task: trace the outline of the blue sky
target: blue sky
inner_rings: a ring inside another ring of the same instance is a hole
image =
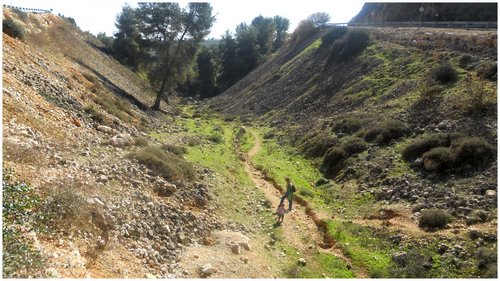
[[[218,39],[227,30],[234,32],[236,25],[242,22],[250,23],[253,18],[259,15],[270,17],[277,15],[290,19],[290,32],[294,30],[299,22],[315,12],[325,12],[331,15],[331,22],[347,22],[360,11],[365,1],[355,0],[334,1],[330,0],[302,0],[298,1],[284,0],[249,0],[245,1],[209,0],[214,9],[217,21],[212,28],[212,33],[208,36]],[[116,17],[122,10],[122,6],[126,3],[134,7],[138,1],[120,0],[87,0],[83,1],[61,0],[2,0],[3,4],[11,5],[29,8],[52,9],[55,14],[59,13],[75,19],[79,27],[84,31],[89,31],[94,34],[101,32],[111,35],[116,30],[114,25]],[[185,7],[188,1],[179,1],[181,7]]]

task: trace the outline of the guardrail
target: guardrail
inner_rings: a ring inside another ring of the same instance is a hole
[[[472,22],[468,21],[420,21],[422,22],[414,21],[409,22],[386,22],[364,23],[349,23],[348,26],[357,26],[380,27],[415,27],[438,28],[463,29],[487,29],[485,30],[493,29],[497,29],[497,22],[475,21]]]
[[[51,13],[53,11],[52,9],[48,10],[32,8],[28,8],[20,7],[9,5],[4,4],[3,7],[11,8],[12,9],[16,9],[24,12],[39,13]]]

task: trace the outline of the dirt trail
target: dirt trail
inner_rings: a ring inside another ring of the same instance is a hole
[[[306,208],[294,202],[292,212],[285,215],[284,221],[280,227],[283,227],[284,238],[293,246],[304,254],[306,259],[313,254],[316,249],[323,252],[328,252],[344,260],[352,269],[352,261],[343,254],[342,250],[336,247],[334,243],[326,248],[324,247],[325,243],[325,237],[313,220],[306,212]],[[249,131],[253,135],[254,145],[245,158],[244,163],[245,170],[249,176],[258,188],[263,191],[266,197],[272,204],[272,210],[276,210],[279,204],[280,199],[282,195],[275,187],[272,183],[265,179],[264,174],[258,170],[252,165],[251,160],[261,149],[261,143],[259,138],[254,131]],[[366,273],[364,269],[360,269],[355,272],[356,277],[363,278],[367,277]],[[285,207],[288,207],[288,201],[285,199]]]

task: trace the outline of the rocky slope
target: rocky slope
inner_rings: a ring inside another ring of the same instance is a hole
[[[147,140],[146,131],[177,132],[182,129],[169,122],[163,113],[149,112],[146,108],[155,99],[151,89],[134,74],[98,49],[99,42],[56,15],[24,13],[4,8],[4,18],[16,23],[16,27],[23,30],[23,36],[16,39],[3,33],[3,169],[13,169],[17,181],[28,183],[42,199],[43,204],[38,208],[46,208],[47,215],[54,213],[55,217],[45,223],[49,231],[41,231],[35,226],[22,223],[9,224],[9,228],[24,235],[48,263],[36,273],[21,269],[13,273],[4,268],[4,277],[110,278],[166,276],[183,275],[177,264],[181,252],[189,245],[204,243],[212,230],[238,227],[213,216],[213,207],[206,205],[210,198],[207,184],[202,181],[167,181],[129,156],[130,152],[140,149],[136,140]],[[211,171],[199,169],[199,178],[211,178]],[[162,145],[157,140],[149,139],[149,144]]]

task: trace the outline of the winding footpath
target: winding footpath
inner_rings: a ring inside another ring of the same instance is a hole
[[[348,257],[344,255],[343,251],[335,245],[335,240],[332,244],[331,238],[325,237],[324,231],[317,224],[318,219],[314,220],[306,211],[306,208],[295,202],[293,204],[293,211],[285,215],[284,221],[280,227],[282,227],[284,239],[302,253],[306,260],[314,255],[316,251],[326,252],[330,253],[343,260],[353,271],[356,278],[367,278],[366,269],[353,269],[352,262]],[[243,161],[245,171],[259,189],[264,192],[266,198],[270,201],[272,205],[271,209],[276,210],[280,201],[281,193],[272,183],[265,179],[264,175],[261,171],[257,170],[251,162],[252,158],[257,155],[261,148],[261,143],[259,138],[254,131],[249,130],[254,140],[254,145]],[[289,203],[285,199],[285,207]],[[326,239],[331,241],[325,244]]]

